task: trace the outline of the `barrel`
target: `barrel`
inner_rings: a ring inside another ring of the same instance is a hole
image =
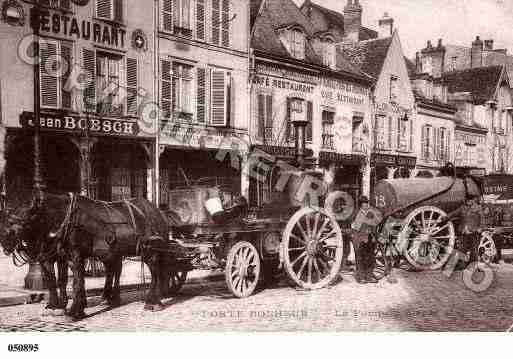
[[[404,216],[414,208],[422,206],[434,206],[439,208],[446,212],[450,212],[456,209],[464,203],[466,193],[479,196],[481,195],[481,190],[479,185],[476,181],[469,177],[464,179],[449,177],[437,177],[435,178],[421,178],[389,179],[380,181],[376,186],[372,200],[372,204],[377,208],[385,215],[389,215],[393,213]]]

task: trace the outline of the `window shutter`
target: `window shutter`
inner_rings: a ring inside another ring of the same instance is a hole
[[[206,68],[197,68],[197,100],[196,104],[197,110],[197,122],[202,123],[206,123],[206,97],[207,93],[206,88]]]
[[[426,154],[427,138],[427,128],[425,125],[422,127],[421,140],[421,150],[422,156],[425,160],[427,158]]]
[[[212,42],[215,44],[219,44],[220,36],[220,1],[222,0],[212,0]]]
[[[166,60],[161,60],[161,101],[160,105],[165,119],[169,119],[171,115],[172,97],[172,89],[171,66],[171,62]]]
[[[393,119],[394,118],[390,117],[388,119],[388,149],[392,149],[393,147],[393,142],[392,144],[393,138]]]
[[[446,154],[445,155],[445,159],[446,161],[450,161],[450,145],[451,143],[449,130],[447,130],[446,141],[446,145],[445,150]]]
[[[127,58],[126,61],[126,106],[128,115],[136,115],[138,108],[138,64],[137,59],[133,58]]]
[[[260,138],[264,138],[265,130],[265,118],[266,114],[265,107],[266,103],[265,102],[265,98],[266,96],[262,94],[258,94],[258,98],[257,102],[258,106],[257,112],[258,110],[258,137]]]
[[[267,95],[266,98],[266,122],[265,126],[268,128],[272,129],[273,127],[273,100],[272,95]]]
[[[222,37],[222,46],[227,47],[229,47],[230,43],[229,29],[230,27],[230,0],[222,0],[221,19],[222,25],[221,23]]]
[[[161,0],[162,10],[162,27],[164,31],[173,31],[173,18],[174,2],[177,0]]]
[[[40,71],[40,84],[41,106],[46,107],[58,107],[58,96],[59,92],[58,83],[58,73],[54,68],[58,60],[57,54],[58,44],[56,41],[45,39],[45,43],[40,44],[40,54],[41,58]]]
[[[205,19],[206,21],[205,12],[205,0],[196,0],[196,38],[199,40],[205,40]]]
[[[112,18],[113,9],[112,8],[112,0],[96,0],[96,11],[97,17],[101,18],[110,19]]]
[[[63,75],[61,82],[61,99],[63,108],[71,108],[72,103],[71,96],[71,92],[63,90],[66,86],[73,65],[72,58],[72,46],[69,44],[61,43],[61,54],[63,59],[67,64],[67,71]]]
[[[123,0],[114,0],[114,20],[121,22],[123,21]]]
[[[213,69],[211,73],[211,125],[216,126],[227,126],[227,78],[226,71]]]
[[[290,98],[287,98],[287,105],[285,123],[284,122],[285,128],[285,142],[289,142],[292,138],[292,134],[291,113],[291,102]]]
[[[313,138],[313,130],[312,126],[313,118],[313,102],[311,101],[307,101],[307,117],[306,136],[306,140],[307,142],[311,142]]]
[[[86,49],[84,47],[82,54],[82,64],[84,72],[88,73],[90,77],[91,81],[88,87],[83,91],[83,95],[84,109],[89,112],[96,112],[96,65],[95,52],[94,50]]]

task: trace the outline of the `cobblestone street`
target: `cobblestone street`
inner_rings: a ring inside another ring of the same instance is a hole
[[[506,331],[513,323],[513,265],[503,264],[496,267],[495,282],[489,290],[478,294],[467,289],[462,280],[462,272],[456,272],[449,279],[442,272],[415,272],[397,271],[398,283],[394,284],[383,281],[377,284],[357,285],[351,275],[345,274],[342,281],[333,287],[315,291],[299,291],[292,288],[284,281],[274,287],[263,290],[246,299],[235,299],[230,296],[223,281],[205,285],[185,286],[177,297],[165,301],[166,309],[159,312],[143,311],[143,292],[130,292],[122,294],[123,304],[115,309],[94,306],[99,303],[99,298],[89,298],[88,317],[82,321],[73,323],[54,317],[41,317],[42,304],[34,304],[0,308],[0,331],[186,331],[219,330],[290,331],[295,330],[326,331]]]

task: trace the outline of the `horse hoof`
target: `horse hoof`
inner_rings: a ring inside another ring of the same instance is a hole
[[[144,306],[144,310],[151,311],[151,312],[155,312],[164,310],[164,306],[161,304],[147,304]]]

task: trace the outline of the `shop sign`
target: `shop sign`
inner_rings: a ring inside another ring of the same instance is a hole
[[[396,103],[376,103],[375,106],[375,110],[380,113],[389,114],[397,114],[401,116],[402,117],[406,115],[411,116],[412,112],[412,110],[411,109],[407,109],[403,107]]]
[[[75,132],[88,130],[92,133],[108,135],[131,136],[136,136],[139,131],[139,127],[136,122],[117,119],[110,119],[93,117],[89,118],[82,116],[74,116],[62,114],[41,113],[40,118],[40,125],[42,130],[58,130]],[[23,112],[20,116],[20,125],[24,128],[34,128],[34,112]]]
[[[485,196],[486,195],[511,195],[513,192],[513,175],[490,175],[484,177],[483,186]]]
[[[104,45],[120,47],[125,47],[125,40],[126,30],[118,26],[114,26],[110,24],[84,20],[80,20],[73,16],[69,16],[65,14],[61,14],[56,12],[42,11],[40,21],[40,31],[59,36],[73,37],[77,39],[90,40],[96,43]]]
[[[380,154],[372,154],[371,159],[371,164],[388,165],[402,167],[416,167],[416,157],[412,157],[396,155]]]
[[[321,151],[319,155],[319,160],[322,162],[328,162],[342,164],[356,164],[360,165],[366,157],[362,155],[348,154],[332,152],[327,152]]]
[[[295,147],[271,146],[273,145],[257,145],[256,148],[270,155],[272,155],[278,157],[285,157],[289,158],[297,156],[296,155],[296,151]],[[305,149],[305,153],[306,157],[313,157],[313,150],[311,149]]]
[[[302,83],[295,81],[288,80],[279,78],[274,78],[267,76],[257,75],[253,77],[253,83],[259,85],[263,87],[270,87],[279,89],[283,89],[297,92],[308,93],[313,93],[315,86],[311,84],[307,83]]]
[[[278,66],[273,66],[261,64],[257,64],[256,69],[257,73],[271,76],[284,78],[299,82],[303,82],[313,84],[318,84],[320,79],[316,76],[302,72],[284,69]]]

